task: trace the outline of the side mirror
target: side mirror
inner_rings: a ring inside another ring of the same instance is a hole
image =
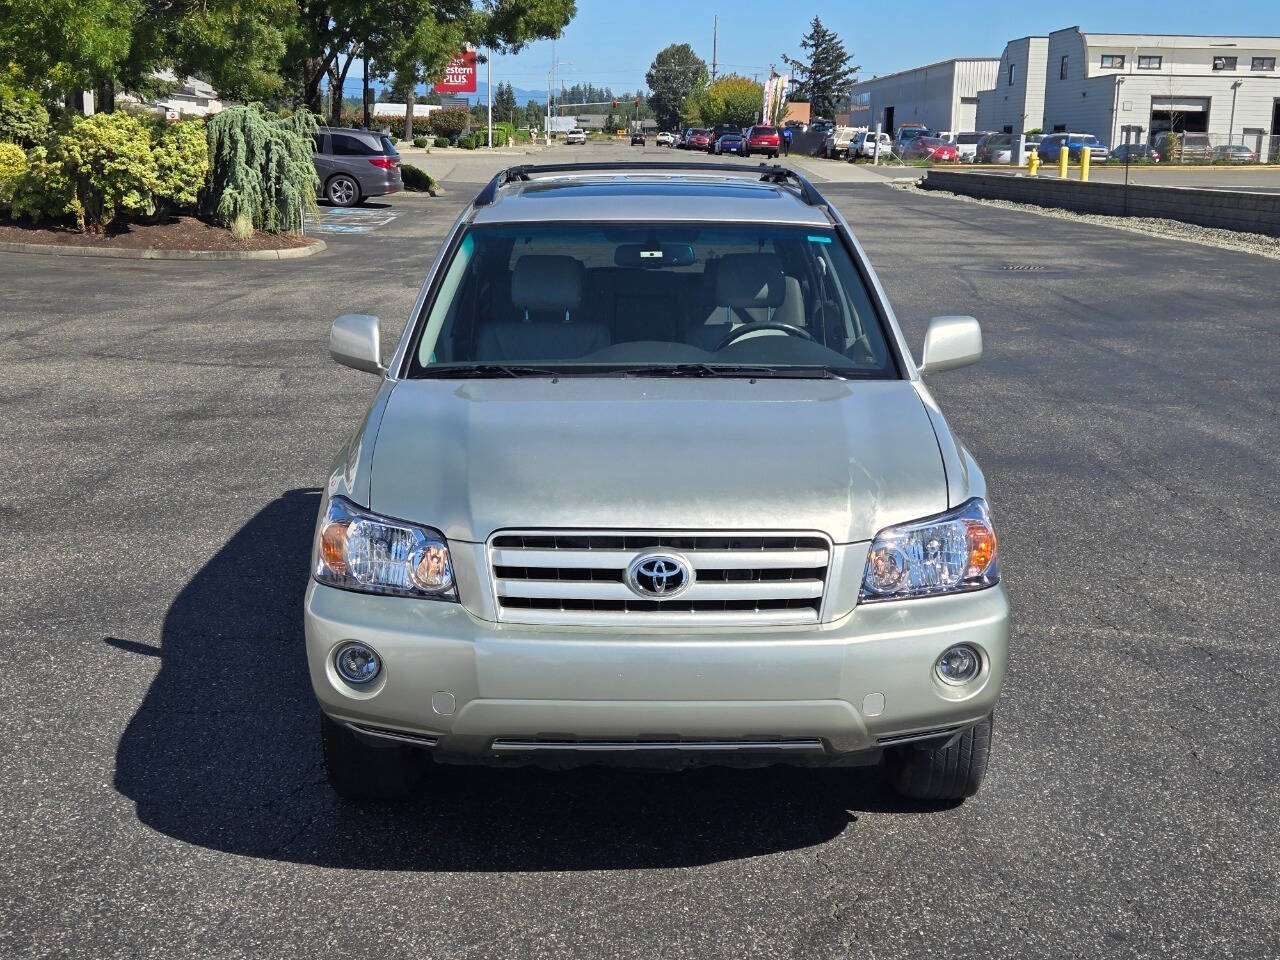
[[[930,319],[925,335],[919,372],[923,374],[939,372],[969,365],[980,359],[983,350],[981,330],[978,321],[970,316],[941,316]]]
[[[382,374],[385,370],[380,361],[380,342],[379,321],[376,316],[360,314],[342,314],[334,322],[330,330],[329,347],[331,358],[339,364],[364,372]]]

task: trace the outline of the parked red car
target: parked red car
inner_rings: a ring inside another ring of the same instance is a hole
[[[904,151],[904,159],[927,160],[934,162],[958,162],[959,158],[958,151],[955,145],[935,138],[922,136],[913,139]]]
[[[775,127],[769,126],[753,126],[746,132],[746,141],[744,155],[749,157],[752,153],[763,153],[772,158],[777,158],[781,147],[781,138],[779,130]]]
[[[694,129],[686,142],[686,149],[697,150],[707,150],[711,143],[710,130],[706,129]]]

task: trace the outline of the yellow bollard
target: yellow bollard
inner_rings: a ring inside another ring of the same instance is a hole
[[[1066,179],[1068,174],[1069,150],[1064,142],[1060,148],[1058,156],[1058,174],[1061,179]]]
[[[1091,152],[1087,145],[1081,147],[1080,158],[1080,182],[1087,182],[1089,179],[1090,166],[1091,158]]]
[[[1033,148],[1029,154],[1027,159],[1029,176],[1035,177],[1038,176],[1038,171],[1040,164],[1040,160],[1037,151]]]

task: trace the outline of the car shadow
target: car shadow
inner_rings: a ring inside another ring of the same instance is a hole
[[[338,209],[371,210],[388,209],[394,205],[392,203],[378,199],[364,198],[354,205],[349,204],[345,205],[336,204],[325,198],[319,198],[317,202],[320,209]]]
[[[423,795],[399,804],[349,804],[338,800],[325,783],[318,745],[318,713],[306,670],[301,618],[318,490],[293,490],[267,505],[243,526],[183,587],[166,614],[159,648],[125,638],[103,638],[121,656],[159,657],[160,670],[117,746],[115,788],[135,802],[138,816],[147,826],[191,844],[248,856],[354,869],[526,871],[663,867],[703,864],[816,845],[841,834],[861,811],[930,810],[895,798],[876,769],[708,768],[677,773],[592,767],[562,771],[439,766]]]

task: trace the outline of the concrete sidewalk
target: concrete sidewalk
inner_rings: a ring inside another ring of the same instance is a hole
[[[779,161],[795,168],[814,181],[841,183],[884,183],[885,173],[873,173],[867,164],[856,164],[841,160],[831,160],[794,154],[780,157]],[[898,168],[911,170],[917,176],[922,172],[912,168]]]

